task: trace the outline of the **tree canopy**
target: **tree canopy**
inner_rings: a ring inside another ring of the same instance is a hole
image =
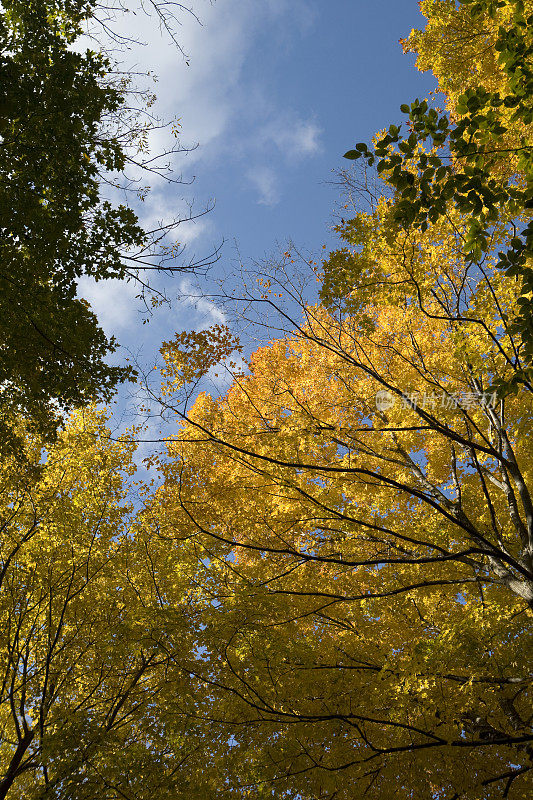
[[[153,500],[158,535],[182,544],[185,560],[194,554],[204,562],[203,591],[214,607],[205,609],[204,658],[197,672],[222,694],[212,719],[227,721],[244,760],[240,779],[277,797],[525,798],[531,786],[531,610],[533,606],[533,508],[531,494],[531,392],[500,400],[491,387],[495,376],[512,377],[518,342],[502,330],[501,318],[513,308],[520,288],[494,266],[494,253],[475,266],[461,259],[464,220],[439,221],[406,248],[403,233],[391,242],[386,200],[374,212],[347,222],[342,232],[350,247],[333,254],[325,264],[325,274],[343,280],[337,297],[326,281],[327,305],[304,308],[305,322],[252,355],[249,374],[237,374],[229,392],[218,399],[200,395],[160,465],[166,481]],[[164,347],[171,386],[165,401],[172,408],[181,380],[190,379],[191,349],[198,369],[208,370],[219,354],[182,337]],[[288,287],[263,280],[263,302],[274,307]],[[214,333],[230,352],[233,343]]]
[[[91,20],[99,6],[91,0],[5,0],[0,15],[0,65],[2,96],[0,103],[0,299],[0,332],[2,340],[0,351],[0,449],[7,451],[17,445],[9,421],[13,413],[23,415],[41,433],[54,434],[60,414],[98,398],[108,402],[117,384],[133,376],[130,366],[110,366],[105,357],[114,350],[117,342],[106,337],[91,309],[76,293],[78,279],[85,274],[96,279],[137,277],[136,269],[182,269],[163,246],[164,236],[177,222],[150,232],[142,229],[131,205],[114,205],[102,195],[102,178],[119,174],[131,160],[135,141],[155,123],[145,120],[135,121],[127,103],[127,84],[121,76],[113,76],[113,61],[102,52],[74,50],[84,23]],[[152,170],[158,169],[152,157]]]
[[[212,720],[227,723],[240,756],[238,784],[253,795],[294,798],[526,798],[532,790],[531,617],[533,606],[533,514],[531,478],[531,413],[529,289],[530,98],[527,11],[523,4],[481,3],[468,10],[449,2],[425,3],[431,24],[409,40],[455,81],[449,99],[453,120],[417,101],[409,110],[411,135],[403,140],[395,125],[370,148],[362,143],[346,155],[376,165],[384,196],[368,188],[369,207],[337,226],[345,245],[312,268],[321,283],[321,305],[308,305],[301,299],[289,252],[279,268],[258,275],[258,292],[244,292],[242,306],[248,320],[252,306],[278,311],[283,336],[255,352],[244,372],[234,369],[231,389],[218,399],[203,393],[186,414],[179,394],[236,348],[228,331],[181,335],[163,347],[168,385],[163,401],[183,422],[159,464],[166,480],[153,499],[158,535],[182,545],[183,561],[200,559],[205,623],[198,674],[213,687]],[[454,59],[464,59],[463,42],[477,41],[473,19],[482,27],[483,46],[494,47],[493,85],[475,60],[452,75]],[[302,321],[289,312],[294,302],[301,305]],[[431,36],[445,43],[436,51]]]
[[[228,329],[179,335],[164,346],[167,409],[175,409],[182,425],[158,459],[163,482],[157,487],[131,486],[134,431],[114,443],[103,416],[87,410],[73,417],[39,469],[23,471],[15,460],[4,464],[2,479],[2,745],[0,752],[3,797],[141,799],[151,797],[383,798],[526,798],[531,788],[531,609],[533,605],[531,464],[531,393],[525,390],[501,400],[486,389],[494,373],[513,373],[513,343],[501,331],[501,315],[516,302],[519,286],[494,267],[474,268],[460,260],[461,230],[446,222],[420,236],[414,257],[406,259],[400,242],[391,243],[379,209],[345,224],[346,249],[330,255],[323,268],[338,274],[343,258],[354,287],[306,308],[304,322],[292,321],[293,331],[256,351],[244,372],[233,365],[234,385],[218,400],[202,393],[185,419],[179,403],[181,392],[240,346]],[[279,307],[282,288],[262,277],[257,303]],[[30,463],[39,463],[41,443],[21,430]],[[367,242],[364,252],[357,252],[357,234]]]
[[[4,459],[0,477],[0,798],[53,798],[57,800],[102,800],[192,797],[208,797],[213,778],[201,770],[212,740],[203,737],[191,709],[202,709],[201,688],[186,669],[195,649],[194,590],[170,549],[165,553],[145,535],[141,517],[132,504],[135,494],[132,437],[112,442],[104,414],[85,409],[73,416],[47,454],[46,464],[38,471],[22,468],[19,461]],[[29,462],[39,461],[41,442],[19,430]],[[142,494],[135,503],[142,508]]]
[[[454,209],[469,216],[463,243],[464,257],[475,262],[487,251],[495,225],[504,217],[507,221],[507,236],[500,244],[498,267],[521,281],[522,291],[516,307],[506,323],[511,331],[520,334],[525,362],[523,370],[515,373],[512,384],[503,390],[528,381],[533,344],[531,294],[533,290],[531,259],[533,251],[533,224],[531,220],[533,175],[533,155],[531,98],[533,94],[533,5],[523,0],[476,1],[470,0],[430,0],[420,6],[429,19],[425,32],[413,31],[406,43],[406,49],[419,52],[418,66],[422,69],[433,68],[446,98],[451,117],[424,100],[402,105],[401,110],[408,115],[409,135],[402,135],[401,126],[393,125],[382,135],[377,135],[373,149],[361,142],[344,155],[351,160],[363,157],[383,175],[397,195],[391,217],[404,230],[424,230]]]
[[[340,248],[304,266],[320,287],[318,303],[306,301],[290,249],[277,263],[248,277],[253,287],[231,292],[246,328],[253,320],[276,329],[276,336],[249,356],[229,325],[179,334],[163,344],[161,407],[176,420],[174,433],[143,465],[158,472],[152,483],[134,479],[136,429],[114,439],[102,413],[88,407],[73,414],[54,442],[31,420],[29,395],[5,405],[6,424],[25,454],[6,453],[0,472],[0,797],[35,800],[264,799],[277,800],[527,800],[533,788],[533,716],[531,711],[533,582],[533,474],[530,303],[530,146],[529,3],[424,2],[429,27],[410,36],[407,46],[419,52],[420,67],[433,66],[448,95],[448,112],[440,114],[425,101],[408,108],[412,133],[405,140],[395,126],[347,155],[365,160],[365,181],[353,183],[368,202],[339,222]],[[101,111],[121,98],[103,81],[104,57],[86,53],[73,61],[76,81],[86,66],[95,104],[94,129],[82,114],[78,148],[93,147],[78,174],[78,226],[64,236],[65,276],[49,283],[37,251],[37,284],[78,307],[68,288],[79,273],[76,257],[88,247],[83,269],[98,271],[101,261],[89,261],[96,241],[109,256],[102,268],[120,273],[124,231],[143,238],[134,218],[99,203],[98,158],[122,158],[98,133]],[[6,239],[6,254],[32,279],[32,239],[62,226],[58,215],[68,195],[56,163],[35,174],[25,195],[7,168],[5,185],[12,193],[18,230]],[[69,28],[93,9],[91,4],[45,4],[34,5],[47,12],[44,44],[70,63]],[[16,26],[35,6],[12,3],[5,27],[14,42],[5,51],[8,77],[25,51]],[[219,368],[230,374],[229,387],[218,398],[198,389],[211,370]],[[14,135],[5,138],[15,165],[38,140]],[[59,397],[43,387],[43,419]],[[45,58],[40,86],[46,86],[53,59]],[[478,57],[478,44],[492,53],[487,63]],[[366,180],[375,165],[377,193]],[[74,84],[61,83],[75,105]],[[46,199],[57,191],[57,209]]]

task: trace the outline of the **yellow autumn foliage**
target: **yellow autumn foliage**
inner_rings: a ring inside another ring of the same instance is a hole
[[[212,686],[212,720],[224,721],[232,735],[239,785],[268,796],[323,798],[500,798],[508,783],[508,798],[526,798],[531,788],[531,610],[533,606],[532,525],[532,443],[533,394],[526,389],[502,401],[490,387],[498,376],[512,374],[520,359],[519,346],[505,326],[516,301],[515,282],[494,269],[491,250],[481,264],[461,259],[461,220],[451,219],[414,239],[389,232],[386,202],[373,217],[360,216],[344,233],[348,248],[334,255],[327,305],[306,307],[306,323],[253,353],[247,375],[240,374],[218,400],[202,393],[159,464],[165,480],[153,499],[159,535],[180,548],[183,564],[200,560],[196,580],[203,595],[200,677]],[[342,260],[351,292],[343,297],[333,279]],[[167,345],[165,353],[170,370],[175,357]]]

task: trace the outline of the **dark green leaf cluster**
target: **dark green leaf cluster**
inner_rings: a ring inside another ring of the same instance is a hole
[[[115,347],[114,341],[107,338],[86,303],[76,297],[77,280],[84,274],[100,279],[126,275],[121,252],[144,245],[146,236],[131,208],[113,205],[100,199],[100,172],[121,170],[126,160],[119,139],[103,134],[103,122],[107,116],[119,113],[124,100],[120,90],[105,78],[111,64],[100,54],[75,52],[70,46],[79,34],[81,21],[91,13],[93,3],[82,0],[6,0],[0,19],[0,231],[0,447],[14,445],[9,426],[13,413],[27,417],[38,430],[51,434],[57,425],[58,414],[98,398],[108,399],[117,383],[131,377],[131,369],[106,365],[106,357]]]

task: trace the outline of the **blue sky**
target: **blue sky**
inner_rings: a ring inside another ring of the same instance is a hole
[[[138,209],[145,224],[184,212],[191,200],[198,211],[214,199],[215,208],[198,222],[179,226],[176,239],[187,244],[187,255],[201,257],[224,242],[213,276],[232,269],[239,257],[246,264],[277,251],[288,238],[306,249],[320,253],[323,244],[332,249],[336,240],[331,228],[340,191],[331,185],[335,170],[348,165],[341,155],[358,141],[368,141],[376,131],[401,119],[400,104],[427,95],[435,87],[432,75],[417,72],[412,55],[404,55],[398,40],[425,23],[414,0],[215,0],[194,0],[193,9],[202,24],[191,15],[180,13],[177,34],[189,65],[159,30],[155,21],[138,12],[121,19],[117,27],[145,44],[132,47],[121,54],[125,66],[156,73],[157,113],[164,118],[180,117],[183,145],[199,145],[192,153],[177,155],[173,167],[186,180],[195,179],[191,186],[168,185],[155,180],[149,197]],[[155,356],[162,340],[171,338],[176,330],[195,328],[224,319],[222,311],[205,299],[196,309],[188,302],[176,302],[171,309],[160,309],[148,325],[143,325],[135,287],[106,282],[94,286],[85,280],[80,288],[99,316],[106,331],[149,363]],[[184,287],[179,278],[166,289],[177,296]],[[166,145],[160,133],[151,141],[154,151]]]

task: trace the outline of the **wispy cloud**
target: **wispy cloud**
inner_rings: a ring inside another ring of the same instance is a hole
[[[179,301],[175,304],[175,308],[178,313],[183,309],[194,309],[196,319],[196,323],[194,327],[196,331],[205,330],[211,326],[216,324],[223,325],[227,323],[227,317],[224,311],[211,300],[198,292],[193,286],[189,279],[184,279],[180,284],[180,290]]]
[[[92,311],[97,315],[100,325],[108,336],[124,331],[133,326],[139,321],[139,304],[135,297],[139,294],[139,285],[134,282],[121,281],[112,279],[98,282],[88,276],[82,276],[78,283],[78,295],[88,301]]]
[[[259,166],[249,170],[246,175],[249,180],[258,192],[258,198],[257,202],[268,206],[272,206],[279,202],[280,198],[279,180],[275,172],[271,168],[264,166]]]
[[[264,132],[265,139],[273,142],[285,157],[287,161],[294,160],[314,155],[321,150],[320,138],[322,130],[312,121],[307,121],[288,117],[277,120],[275,124],[271,123]]]
[[[159,77],[154,88],[158,97],[156,111],[163,119],[179,118],[182,128],[181,142],[187,146],[200,145],[187,154],[178,154],[171,159],[176,170],[189,179],[199,163],[214,163],[223,155],[226,159],[242,157],[260,163],[261,156],[270,158],[273,145],[283,160],[293,160],[315,155],[319,151],[320,127],[299,110],[279,106],[261,75],[249,78],[247,63],[254,50],[258,36],[268,29],[277,48],[290,36],[301,35],[314,19],[314,0],[266,0],[260,4],[255,0],[197,0],[192,7],[202,24],[184,12],[177,33],[182,48],[189,58],[189,66],[161,34],[155,20],[147,24],[146,16],[140,11],[128,14],[121,23],[121,33],[145,44],[135,45],[123,53],[124,66],[140,70],[149,69]],[[162,130],[151,133],[150,146],[153,153],[164,151],[170,143],[168,132]],[[153,188],[163,188],[165,182],[151,174],[150,181]]]
[[[313,24],[315,0],[209,0],[194,0],[193,9],[202,24],[183,11],[176,33],[190,66],[160,31],[155,16],[150,21],[137,5],[140,0],[126,0],[130,11],[117,22],[120,34],[142,44],[132,44],[118,55],[124,70],[151,71],[159,77],[153,88],[158,97],[154,113],[164,119],[181,118],[183,145],[200,145],[194,151],[168,156],[175,171],[189,181],[197,170],[203,177],[213,168],[231,162],[257,194],[257,203],[271,207],[281,200],[286,173],[294,164],[319,153],[321,132],[318,122],[303,109],[287,107],[272,94],[266,75],[248,70],[258,42],[267,30],[275,52],[289,51],[293,37],[300,36]],[[78,292],[90,302],[106,332],[121,335],[128,329],[132,331],[142,315],[136,297],[140,287],[115,281],[96,282],[82,278]],[[154,173],[143,175],[140,185],[151,184],[151,190],[145,202],[135,204],[142,225],[149,229],[174,218],[187,216],[189,198],[195,195],[195,187],[169,185]],[[213,222],[208,215],[194,222],[182,222],[169,238],[186,246],[201,239],[200,250],[208,238],[219,244]],[[213,304],[200,298],[193,303],[182,299],[180,315],[195,319],[199,327],[225,320],[224,314]],[[175,141],[165,129],[151,133],[151,153],[166,151]],[[173,315],[160,310],[159,316],[173,328]],[[113,199],[125,201],[119,191]]]
[[[186,245],[191,243],[200,237],[210,232],[212,226],[208,216],[202,216],[204,209],[196,209],[184,201],[170,200],[168,196],[160,190],[156,190],[150,198],[150,202],[136,207],[140,223],[145,231],[157,230],[163,224],[168,223],[170,219],[181,220],[177,226],[169,231],[166,238],[166,244],[177,244]]]

